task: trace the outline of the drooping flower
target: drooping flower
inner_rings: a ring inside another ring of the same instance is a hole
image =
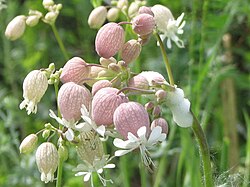
[[[19,107],[20,107],[20,109],[26,108],[27,112],[28,115],[32,113],[36,113],[37,111],[37,105],[45,93],[48,87],[48,81],[46,76],[42,71],[38,70],[33,70],[28,74],[24,80],[23,85],[23,95],[24,101],[22,101]]]
[[[38,148],[36,152],[36,161],[38,168],[41,173],[41,181],[42,181],[46,183],[51,182],[53,182],[54,178],[54,172],[56,171],[58,164],[58,162],[59,158],[57,149],[54,144],[53,144],[49,142],[44,142],[46,143],[42,143]]]
[[[107,126],[112,124],[113,122],[113,116],[114,112],[119,105],[125,102],[128,102],[128,100],[126,96],[122,93],[117,94],[119,90],[115,88],[107,87],[99,90],[94,96],[92,102],[92,117],[96,124],[99,125],[103,125]]]
[[[153,128],[148,138],[147,137],[147,130],[146,126],[142,126],[144,127],[139,128],[137,132],[137,136],[129,132],[127,136],[127,140],[124,141],[124,140],[117,138],[114,139],[113,144],[117,147],[122,149],[115,152],[115,156],[122,156],[138,148],[140,150],[141,158],[144,164],[148,167],[152,164],[155,165],[150,157],[150,153],[149,150],[153,148],[156,144],[165,140],[166,138],[166,134],[162,132],[162,128],[159,126],[155,126],[157,127]]]
[[[157,28],[160,32],[160,36],[163,41],[166,38],[168,38],[167,43],[167,47],[169,48],[173,47],[171,45],[171,40],[175,42],[176,45],[180,48],[184,48],[184,42],[177,36],[184,33],[183,27],[185,26],[185,21],[183,21],[184,13],[182,13],[176,20],[173,16],[170,10],[166,7],[158,4],[159,5],[154,5],[151,9],[154,14],[155,21],[157,26]]]
[[[162,128],[162,132],[166,134],[168,134],[168,125],[167,121],[163,118],[158,118],[154,120],[153,121],[151,124],[151,129],[153,129],[157,126],[163,127]]]
[[[132,28],[134,32],[140,35],[147,35],[153,32],[153,30],[155,27],[155,22],[154,17],[149,14],[143,14],[145,13],[141,14],[140,14],[133,18],[131,24],[132,22]]]
[[[111,179],[108,180],[102,177],[101,174],[103,173],[104,169],[108,169],[115,168],[115,164],[108,164],[108,163],[112,158],[113,157],[109,158],[109,155],[104,155],[100,158],[97,158],[97,157],[94,159],[93,164],[87,163],[89,162],[84,162],[83,164],[79,164],[76,168],[72,170],[78,173],[75,174],[75,176],[84,176],[84,181],[86,182],[90,180],[91,182],[91,187],[94,187],[93,180],[93,175],[95,172],[102,183],[104,187],[105,185],[106,187],[106,183],[109,182],[113,183]]]
[[[122,50],[121,56],[122,58],[126,63],[127,64],[131,63],[132,61],[136,60],[136,58],[140,55],[141,49],[141,44],[136,40],[132,39],[128,41],[123,45]]]
[[[82,118],[81,117],[81,108],[83,104],[88,108],[89,108],[91,98],[91,94],[89,90],[84,86],[77,85],[77,84],[72,82],[68,82],[64,84],[63,84],[59,90],[58,95],[58,106],[62,115],[63,118],[68,121],[77,121]]]

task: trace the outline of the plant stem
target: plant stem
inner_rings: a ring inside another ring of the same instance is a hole
[[[60,37],[56,27],[55,24],[51,24],[51,26],[57,41],[62,52],[65,59],[66,60],[70,59],[69,58],[69,57],[62,41]]]
[[[169,79],[169,82],[171,86],[174,86],[174,81],[171,69],[170,64],[168,60],[166,51],[163,43],[158,33],[155,33],[157,40],[159,43],[161,51],[163,58],[166,68]]]
[[[57,171],[57,176],[56,187],[61,187],[62,176],[63,164],[63,158],[59,158],[59,161]]]
[[[214,186],[212,176],[212,171],[210,161],[210,154],[208,144],[204,133],[201,126],[193,112],[191,111],[194,120],[193,123],[192,128],[195,135],[197,139],[199,146],[201,156],[203,167],[204,183],[204,187],[212,187]]]

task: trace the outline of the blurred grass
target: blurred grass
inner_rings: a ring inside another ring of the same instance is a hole
[[[184,11],[187,23],[183,37],[186,48],[178,49],[175,45],[171,50],[167,50],[176,83],[185,90],[186,95],[191,101],[193,110],[201,122],[206,133],[211,150],[214,174],[217,186],[225,183],[229,186],[249,186],[249,148],[250,142],[249,131],[250,79],[249,75],[250,65],[250,37],[249,33],[250,27],[250,2],[243,0],[224,0],[204,1],[194,0],[190,1],[148,0],[148,6],[160,3],[170,8],[176,18]],[[22,82],[27,73],[33,69],[37,69],[48,66],[51,61],[55,63],[57,68],[62,67],[65,62],[51,29],[48,25],[41,23],[33,28],[27,28],[24,35],[20,40],[13,42],[8,41],[3,34],[7,24],[14,16],[27,13],[29,9],[36,9],[43,11],[40,1],[26,0],[21,1],[13,0],[7,2],[8,8],[0,11],[0,29],[1,33],[0,48],[0,153],[0,186],[55,186],[51,184],[46,184],[41,183],[34,159],[34,152],[30,155],[20,155],[18,148],[20,142],[26,135],[39,130],[48,120],[48,109],[57,107],[50,104],[54,99],[53,87],[49,89],[39,106],[38,115],[27,116],[25,111],[19,111],[18,106],[22,99]],[[155,160],[157,168],[154,174],[149,173],[144,167],[139,167],[140,157],[134,154],[129,154],[119,160],[115,159],[117,169],[110,171],[108,175],[113,179],[114,184],[109,186],[135,186],[194,187],[202,186],[199,179],[201,177],[198,148],[191,131],[187,129],[181,129],[175,126],[167,108],[163,108],[164,117],[169,121],[170,131],[166,147],[159,151],[162,155]],[[92,7],[90,1],[80,0],[69,1],[63,0],[58,2],[64,6],[56,23],[59,33],[63,40],[70,57],[79,56],[91,63],[98,63],[98,57],[94,50],[94,42],[96,31],[89,28],[87,24],[87,19]],[[223,113],[222,97],[226,97],[222,91],[221,86],[222,82],[229,78],[234,81],[234,87],[236,104],[237,122],[233,124],[239,142],[238,153],[240,158],[236,158],[235,165],[230,165],[231,139],[225,136],[228,126],[224,122],[232,113]],[[140,57],[131,68],[135,73],[144,70],[152,70],[159,71],[167,78],[160,51],[156,46],[156,42],[152,36],[151,41],[143,49]],[[65,165],[63,175],[63,186],[82,186],[82,179],[73,175],[72,168],[76,166],[77,160],[73,149],[69,160]],[[222,38],[228,32],[232,38],[231,48],[232,58],[232,63],[228,64],[224,63],[226,49],[222,46]],[[109,151],[114,152],[110,141],[106,146]]]

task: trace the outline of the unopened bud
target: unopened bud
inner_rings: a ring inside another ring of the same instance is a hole
[[[48,12],[45,16],[44,21],[49,24],[53,24],[55,21],[58,15],[58,13],[54,12]]]
[[[146,103],[145,105],[145,109],[148,111],[152,111],[154,107],[154,103],[150,101],[151,102]]]
[[[100,61],[100,64],[106,67],[111,63],[117,63],[116,59],[112,57],[107,59],[102,57],[101,57],[99,61]]]
[[[121,53],[122,58],[125,62],[129,64],[130,63],[136,59],[140,54],[141,50],[141,45],[137,40],[131,39],[133,40],[130,40],[124,44],[122,50],[122,55]]]
[[[37,144],[38,138],[36,134],[31,134],[27,136],[21,143],[19,149],[21,154],[24,153],[29,153],[34,150],[34,149]]]
[[[153,114],[154,118],[158,118],[161,114],[161,110],[160,106],[155,106],[153,110]]]
[[[144,14],[142,13],[148,14],[152,16],[154,16],[154,13],[152,12],[150,7],[143,6],[139,8],[139,14]]]
[[[105,21],[105,20],[107,16],[107,11],[106,7],[102,6],[100,6],[98,7],[93,10],[92,11],[89,16],[88,21],[88,25],[89,23],[90,28],[97,29],[101,27]]]
[[[167,94],[166,91],[162,90],[158,90],[155,94],[156,98],[157,98],[157,102],[159,102],[163,101],[166,97]]]
[[[60,160],[65,161],[68,159],[68,150],[66,146],[62,145],[60,145],[58,149],[58,153],[59,157]]]
[[[155,29],[155,24],[154,17],[148,14],[139,14],[138,16],[134,17],[134,19],[132,21],[132,27],[135,33],[139,34],[140,35],[147,35],[153,32],[154,27]]]
[[[37,166],[39,170],[41,173],[41,181],[46,182],[44,183],[53,182],[54,178],[54,172],[56,171],[58,164],[59,159],[58,152],[54,144],[53,144],[49,142],[44,142],[46,143],[42,143],[38,148],[36,152],[36,160]]]
[[[113,56],[121,49],[125,39],[125,36],[124,31],[122,27],[116,23],[106,23],[98,32],[95,41],[95,48],[98,55],[105,58],[109,58]]]
[[[26,24],[31,27],[32,27],[38,24],[40,18],[34,15],[30,16],[29,15],[26,21]]]
[[[44,130],[42,134],[42,136],[45,140],[46,139],[48,138],[50,134],[50,130]]]
[[[147,90],[149,89],[149,85],[147,79],[146,80],[143,76],[139,75],[137,75],[135,76],[130,79],[129,78],[128,86],[130,87],[142,89]]]
[[[167,134],[168,132],[168,124],[166,120],[162,118],[158,118],[154,120],[153,121],[151,124],[151,130],[157,126],[163,127],[162,128],[162,133],[163,133]]]
[[[107,17],[108,21],[113,22],[117,20],[118,19],[120,10],[118,8],[114,7],[112,7],[112,8],[108,10],[107,15]]]
[[[26,17],[22,15],[18,16],[17,16],[13,19],[11,21],[7,26],[7,27],[5,31],[5,35],[8,39],[13,41],[19,38],[23,35],[24,32],[26,27],[26,22],[25,24]]]
[[[43,0],[42,5],[43,3],[44,8],[48,9],[47,8],[54,5],[54,1],[52,0]]]
[[[119,66],[120,65],[118,65],[114,63],[110,63],[108,66],[108,70],[109,69],[116,72],[120,72],[121,70]]]
[[[102,69],[104,70],[101,70],[98,74],[99,79],[101,77],[109,77],[113,75],[113,71],[112,73],[111,71],[107,69]]]
[[[124,10],[127,9],[128,5],[128,0],[118,0],[117,4],[117,8]]]
[[[138,14],[139,7],[138,3],[134,2],[132,2],[129,7],[128,10],[128,15],[131,19],[132,18]]]

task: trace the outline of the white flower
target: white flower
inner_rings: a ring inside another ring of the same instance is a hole
[[[7,26],[6,30],[5,31],[5,35],[8,39],[13,41],[21,37],[24,33],[26,26],[25,22],[26,18],[26,16],[22,15],[18,15],[20,16],[16,16],[14,19],[13,18]]]
[[[95,158],[92,165],[90,163],[86,162],[83,163],[85,164],[80,164],[77,166],[78,167],[72,170],[78,172],[74,175],[77,176],[84,176],[84,180],[85,182],[89,181],[90,178],[91,182],[91,186],[93,187],[93,173],[97,173],[98,176],[104,187],[105,185],[106,187],[106,183],[109,182],[113,183],[112,180],[108,179],[110,180],[104,179],[101,175],[102,172],[103,174],[103,169],[110,168],[115,168],[115,164],[108,164],[108,163],[112,158],[113,157],[109,158],[109,155],[103,155],[103,157],[101,158]]]
[[[72,141],[73,140],[75,135],[74,136],[74,131],[72,130],[76,130],[82,132],[83,130],[83,128],[81,124],[76,124],[79,122],[69,121],[65,120],[64,118],[60,118],[56,116],[54,112],[52,110],[48,110],[50,111],[49,116],[54,119],[60,124],[68,128],[66,132],[65,133],[66,139],[70,141]]]
[[[28,115],[32,113],[36,113],[37,111],[37,103],[40,102],[41,99],[45,93],[48,87],[48,83],[46,75],[41,71],[39,70],[33,70],[28,74],[24,80],[23,85],[23,95],[24,101],[22,101],[19,107],[20,107],[20,109],[26,108],[27,112]]]
[[[148,150],[152,149],[154,145],[165,140],[166,138],[166,134],[162,132],[162,128],[159,126],[155,126],[157,127],[153,128],[151,133],[150,134],[148,139],[147,140],[146,133],[146,126],[142,126],[144,127],[139,128],[137,132],[138,137],[129,132],[127,138],[129,139],[125,141],[121,139],[115,138],[113,143],[116,147],[124,149],[125,150],[119,150],[115,152],[115,156],[122,156],[138,148],[140,149],[141,157],[141,158],[143,162],[146,166],[150,166],[153,162],[149,154],[150,154]]]
[[[184,42],[180,39],[179,39],[178,35],[180,35],[184,33],[183,27],[184,27],[186,22],[184,20],[183,22],[184,13],[183,13],[175,20],[171,12],[167,7],[160,5],[156,5],[151,8],[151,9],[154,14],[155,22],[156,20],[157,29],[161,32],[160,36],[163,41],[166,37],[168,38],[167,43],[167,47],[169,48],[173,47],[171,45],[171,40],[175,42],[176,45],[180,48],[184,48]]]

